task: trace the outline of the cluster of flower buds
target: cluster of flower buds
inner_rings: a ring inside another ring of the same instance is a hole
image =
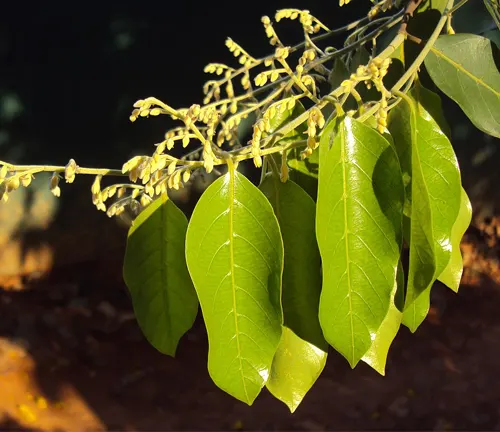
[[[224,64],[218,63],[211,63],[206,66],[205,65],[204,72],[207,73],[213,73],[217,75],[221,75],[226,71],[234,72],[234,69]]]
[[[282,73],[286,73],[286,71],[283,67],[279,69],[273,69],[268,71],[264,71],[257,75],[254,80],[256,86],[261,87],[259,86],[263,86],[267,83],[268,79],[270,82],[274,82],[280,78],[280,74]]]
[[[304,67],[307,63],[312,62],[316,57],[316,51],[312,49],[309,49],[304,51],[298,62],[298,64],[296,68],[297,74],[298,72],[299,76],[303,73]]]
[[[73,183],[75,179],[78,167],[74,159],[70,159],[68,163],[65,168],[64,175],[67,184],[68,183]]]
[[[283,9],[276,12],[275,19],[278,23],[283,18],[294,20],[298,18],[303,28],[306,33],[311,34],[318,33],[322,29],[328,31],[330,30],[325,26],[317,19],[313,16],[312,16],[308,10],[288,9]]]
[[[229,37],[226,41],[226,46],[230,51],[238,60],[240,64],[246,67],[250,67],[250,66],[257,61],[243,49],[240,45],[235,42]]]
[[[253,127],[253,133],[251,143],[251,154],[253,157],[254,165],[258,168],[262,166],[262,161],[260,145],[263,133],[270,131],[270,121],[268,117],[263,117],[256,122]]]
[[[17,173],[15,172],[8,176],[9,172],[7,165],[3,165],[0,169],[0,199],[7,203],[9,197],[9,193],[13,192],[22,186],[27,188],[31,183],[32,179],[34,178],[31,172],[24,172]]]
[[[261,18],[261,22],[263,23],[266,35],[268,37],[270,45],[274,46],[277,45],[282,45],[274,29],[270,19],[268,16],[264,16]]]
[[[311,108],[307,122],[308,127],[307,132],[308,137],[307,144],[306,155],[309,156],[312,152],[318,146],[317,135],[317,128],[322,129],[325,124],[325,120],[323,115],[320,109],[316,107]]]

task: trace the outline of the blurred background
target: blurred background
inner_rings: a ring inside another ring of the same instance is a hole
[[[93,179],[79,176],[73,185],[61,184],[61,199],[54,198],[48,190],[48,177],[40,175],[29,189],[19,189],[0,205],[0,430],[17,429],[39,431],[139,430],[500,430],[500,288],[499,239],[500,232],[498,151],[500,142],[476,130],[453,102],[445,100],[445,111],[463,174],[463,183],[473,203],[474,220],[462,243],[466,269],[459,295],[436,285],[430,317],[413,336],[403,327],[391,349],[385,378],[361,363],[353,372],[338,354],[332,353],[325,371],[294,415],[264,390],[252,408],[232,399],[211,382],[206,367],[207,344],[204,326],[200,319],[181,342],[176,360],[159,354],[146,342],[137,326],[121,273],[127,229],[92,206],[90,188]],[[135,100],[153,95],[176,107],[185,107],[202,99],[203,67],[210,62],[232,62],[232,57],[223,44],[228,35],[257,57],[270,52],[260,21],[261,15],[273,15],[277,9],[288,7],[307,9],[330,27],[341,26],[367,13],[370,2],[357,0],[340,9],[335,1],[293,0],[238,2],[140,2],[110,0],[98,2],[7,2],[0,13],[0,159],[15,163],[64,165],[73,157],[80,166],[118,168],[133,155],[150,154],[171,123],[163,117],[128,121]],[[470,0],[453,21],[456,31],[476,32],[500,41],[481,0]],[[291,45],[301,40],[301,28],[285,23],[277,27],[282,40]],[[187,190],[176,199],[189,215],[197,191]],[[339,47],[343,40],[331,41]]]

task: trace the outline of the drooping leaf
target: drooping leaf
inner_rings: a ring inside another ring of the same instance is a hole
[[[419,101],[420,92],[412,90],[410,94],[412,101],[411,106],[404,100],[389,113],[389,129],[396,145],[404,177],[411,179],[406,188],[407,196],[411,196],[409,206],[405,206],[405,238],[410,248],[409,268],[403,322],[411,331],[415,331],[428,313],[430,302],[430,291],[433,283],[449,262],[451,254],[451,230],[459,211],[461,183],[457,160],[449,140]]]
[[[187,264],[197,292],[206,326],[209,340],[208,370],[214,382],[222,389],[238,399],[251,405],[268,379],[273,358],[279,343],[282,331],[281,282],[283,266],[283,246],[279,227],[272,208],[267,199],[251,182],[233,168],[229,167],[228,173],[214,182],[205,192],[197,203],[188,228],[186,242]]]
[[[292,413],[294,412],[310,389],[314,384],[321,373],[326,363],[327,353],[313,344],[312,344],[297,336],[291,329],[284,327],[280,343],[272,364],[271,373],[267,386],[268,390],[277,398],[286,404]]]
[[[438,279],[454,291],[458,292],[463,270],[463,262],[460,247],[460,243],[463,236],[470,224],[472,216],[472,209],[470,201],[464,189],[462,187],[461,196],[460,207],[458,216],[453,226],[451,234],[451,258],[447,266],[441,274]]]
[[[284,248],[284,263],[282,293],[282,299],[284,318],[284,326],[282,338],[274,359],[267,388],[274,396],[284,402],[293,412],[319,376],[325,364],[327,355],[327,344],[323,337],[318,317],[319,301],[321,289],[320,257],[315,235],[315,204],[308,194],[292,181],[282,182],[275,174],[269,174],[260,187],[272,205],[279,223],[282,235]]]
[[[441,99],[439,95],[427,89],[423,86],[419,80],[416,80],[412,90],[416,94],[416,98],[422,106],[431,116],[440,128],[451,141],[451,130],[449,125],[445,117],[443,112]]]
[[[135,315],[142,331],[150,343],[162,353],[174,356],[179,340],[184,333],[192,327],[198,308],[198,300],[186,265],[185,254],[185,239],[188,222],[185,216],[165,194],[148,206],[133,222],[128,234],[123,273],[124,280],[131,294]]]
[[[305,174],[299,171],[293,169],[289,171],[289,179],[293,181],[297,184],[304,190],[305,190],[312,199],[316,202],[317,196],[318,182],[317,178],[312,177]]]
[[[321,348],[326,348],[326,343],[323,337],[318,317],[319,299],[321,290],[320,257],[315,234],[315,218],[316,210],[314,202],[305,191],[292,181],[282,182],[273,174],[268,174],[260,186],[261,190],[268,199],[273,208],[280,227],[284,248],[284,267],[282,281],[282,301],[284,317],[284,325],[292,329],[297,336],[310,342]]]
[[[435,84],[449,97],[457,103],[475,126],[484,132],[500,139],[500,116],[498,115],[500,103],[500,73],[495,64],[492,49],[492,42],[484,37],[468,34],[440,35],[425,60],[425,66]]]
[[[387,314],[394,289],[402,239],[401,227],[404,190],[397,155],[389,142],[373,129],[347,116],[338,125],[332,120],[325,128],[320,143],[320,162],[316,225],[316,232],[323,265],[323,285],[320,302],[320,321],[326,340],[349,361],[353,368],[366,353],[372,344],[372,337],[379,329]]]
[[[400,262],[398,266],[397,276],[393,291],[391,294],[391,298],[388,312],[377,332],[375,334],[371,345],[369,349],[361,359],[382,375],[385,375],[385,369],[388,353],[391,345],[399,330],[402,319],[402,313],[404,305],[404,271]]]

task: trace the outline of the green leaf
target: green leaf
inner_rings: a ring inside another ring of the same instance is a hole
[[[260,188],[272,205],[279,223],[282,235],[284,248],[284,263],[282,293],[282,299],[284,318],[284,326],[282,338],[274,359],[267,387],[274,396],[284,402],[293,412],[319,376],[325,364],[327,355],[327,344],[323,337],[318,317],[319,301],[321,289],[321,268],[320,257],[315,235],[315,204],[308,194],[292,181],[283,182],[273,173],[265,178]]]
[[[198,300],[186,266],[185,253],[185,237],[188,223],[185,216],[165,194],[150,204],[133,222],[128,234],[123,273],[125,282],[131,294],[135,314],[141,329],[148,341],[160,352],[174,356],[179,340],[184,333],[192,327],[198,308]]]
[[[393,294],[402,240],[401,230],[404,189],[397,156],[391,144],[376,131],[347,116],[337,127],[334,120],[326,126],[320,141],[320,162],[316,225],[316,232],[323,265],[323,285],[320,302],[320,321],[326,340],[349,361],[353,368],[371,347],[373,337],[379,329],[387,315]]]
[[[451,140],[451,130],[447,121],[444,115],[442,107],[441,99],[439,95],[427,89],[423,86],[419,80],[416,81],[412,90],[415,94],[416,98],[425,110],[430,114],[441,130],[445,133],[447,137]]]
[[[498,115],[500,103],[500,74],[495,64],[492,49],[492,42],[483,37],[469,34],[440,35],[425,60],[425,65],[429,74],[436,85],[449,97],[457,103],[475,126],[482,131],[500,139],[500,115]]]
[[[293,169],[289,171],[289,179],[293,181],[308,193],[309,196],[316,202],[317,196],[318,182],[317,178],[312,177],[302,173],[302,172]]]
[[[470,201],[464,189],[462,187],[460,207],[458,216],[453,226],[451,233],[451,258],[447,266],[441,274],[438,279],[454,291],[458,292],[463,270],[463,262],[460,248],[460,244],[463,236],[470,224],[472,216],[472,209]]]
[[[284,326],[282,337],[272,365],[271,372],[267,387],[271,394],[286,404],[292,413],[294,412],[317,379],[320,375],[326,363],[327,353],[321,349],[297,336],[293,331]]]
[[[449,141],[436,122],[419,102],[420,91],[412,90],[410,94],[411,107],[407,101],[403,101],[389,113],[389,129],[396,145],[404,177],[412,179],[407,185],[407,196],[411,196],[409,208],[405,207],[405,238],[410,248],[409,268],[403,322],[413,333],[427,315],[430,303],[430,291],[433,283],[449,262],[451,254],[451,229],[457,217],[460,203],[460,175],[455,154]]]
[[[206,326],[209,340],[208,370],[214,382],[222,389],[238,399],[251,405],[268,379],[273,358],[279,343],[282,331],[281,282],[283,266],[283,246],[279,227],[272,208],[267,199],[249,180],[229,166],[228,173],[214,182],[199,199],[188,227],[186,242],[187,264],[197,292]]]
[[[290,151],[287,158],[289,167],[304,174],[317,179],[318,178],[319,158],[319,150],[317,149],[313,150],[313,153],[307,158],[303,160],[300,154],[302,149],[296,148]]]
[[[305,191],[292,181],[282,182],[275,174],[268,174],[259,188],[271,203],[280,227],[284,249],[284,267],[282,281],[282,301],[284,316],[284,325],[293,330],[295,334],[320,348],[326,348],[326,343],[323,337],[318,317],[319,301],[321,289],[321,262],[315,234],[315,216],[316,212],[315,203]]]
[[[397,279],[394,285],[388,312],[377,332],[376,331],[372,344],[361,360],[369,365],[384,377],[387,358],[390,347],[399,330],[402,319],[402,313],[404,302],[404,275],[401,263],[399,263],[397,274]]]

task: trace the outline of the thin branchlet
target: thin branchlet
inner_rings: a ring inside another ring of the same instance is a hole
[[[256,58],[230,37],[225,44],[237,62],[235,66],[218,63],[208,64],[203,71],[214,76],[203,85],[204,98],[201,104],[194,104],[186,108],[175,108],[156,98],[150,97],[135,102],[130,121],[151,116],[167,115],[180,124],[166,132],[163,140],[156,144],[152,155],[138,155],[125,162],[121,170],[99,169],[81,167],[72,159],[64,166],[16,165],[0,161],[0,196],[5,202],[12,191],[29,185],[36,174],[43,172],[52,172],[49,188],[56,197],[61,194],[60,179],[71,184],[79,174],[95,175],[91,190],[93,203],[110,216],[119,215],[128,206],[140,210],[169,189],[181,189],[203,170],[210,174],[216,166],[252,159],[256,167],[261,167],[266,157],[278,152],[282,155],[280,168],[271,157],[271,164],[264,164],[264,170],[269,168],[277,171],[284,182],[288,177],[287,154],[291,149],[302,148],[301,157],[308,158],[318,145],[318,139],[326,122],[322,109],[332,103],[335,112],[342,113],[344,104],[350,96],[357,102],[357,110],[347,113],[364,121],[373,115],[381,132],[385,130],[388,110],[400,99],[393,94],[415,78],[415,71],[419,65],[411,65],[393,89],[386,89],[383,79],[390,66],[392,53],[404,41],[406,25],[405,17],[413,12],[420,0],[409,1],[405,8],[390,16],[377,17],[395,7],[398,2],[391,0],[384,0],[375,3],[366,17],[337,29],[331,29],[306,10],[286,9],[277,11],[273,21],[265,15],[261,21],[273,53],[263,58]],[[383,52],[370,58],[368,64],[358,66],[339,87],[322,96],[321,84],[327,81],[330,71],[329,65],[337,58],[347,56],[366,43],[375,42],[377,37],[402,21],[400,32]],[[275,25],[285,19],[299,22],[305,40],[296,46],[287,46],[279,36]],[[275,117],[293,109],[300,100],[311,107],[298,116],[292,117],[277,129],[270,130]],[[320,42],[339,32],[348,32],[345,45],[340,49],[319,46]],[[364,102],[357,86],[376,87],[381,98],[377,101]],[[253,123],[251,141],[242,143],[241,123],[251,116]],[[305,132],[294,141],[287,140],[282,144],[280,139],[304,123],[308,124]],[[126,176],[129,182],[122,182],[102,187],[101,182],[105,176]],[[196,146],[180,159],[168,153],[179,144],[184,148]],[[445,18],[438,24],[444,26]],[[341,5],[350,1],[341,0]]]

